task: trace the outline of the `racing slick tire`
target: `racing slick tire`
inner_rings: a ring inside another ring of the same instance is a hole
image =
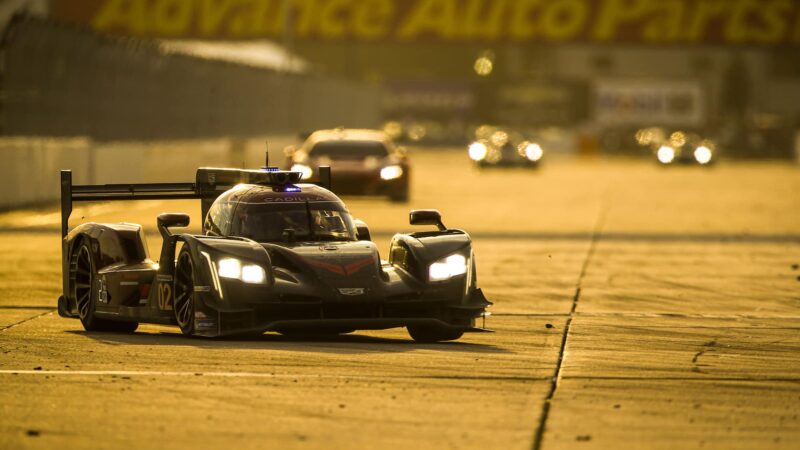
[[[101,319],[96,316],[96,311],[98,292],[97,285],[98,279],[95,259],[88,242],[82,241],[71,256],[70,265],[70,278],[71,294],[77,305],[80,320],[85,330],[92,331],[133,332],[138,328],[138,322],[130,322]]]
[[[195,282],[194,267],[191,256],[187,246],[184,246],[178,257],[175,270],[173,292],[173,308],[176,321],[181,330],[182,334],[189,336],[193,335],[195,331],[194,326],[195,305],[194,290]]]
[[[457,340],[463,335],[463,331],[454,330],[442,327],[427,325],[409,325],[407,329],[410,335],[416,342],[429,343]]]

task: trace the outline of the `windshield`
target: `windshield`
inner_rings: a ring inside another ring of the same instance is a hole
[[[373,157],[383,158],[388,156],[387,150],[383,143],[378,141],[324,141],[316,144],[308,154],[313,157],[327,157],[331,159],[361,159],[372,156]]]
[[[353,222],[349,214],[337,202],[295,202],[286,204],[262,203],[239,203],[235,211],[230,235],[245,237],[260,242],[279,242],[287,240],[284,236],[284,230],[292,230],[295,241],[351,241],[356,240]]]

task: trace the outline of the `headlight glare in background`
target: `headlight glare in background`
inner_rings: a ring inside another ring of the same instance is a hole
[[[397,165],[390,165],[392,166],[387,166],[381,169],[380,173],[380,177],[384,180],[391,180],[399,178],[403,175],[403,170],[401,166]]]
[[[668,164],[672,162],[675,157],[675,153],[674,149],[670,147],[665,145],[660,147],[657,152],[657,157],[659,161],[664,164]]]
[[[469,156],[472,160],[477,161],[483,160],[486,156],[488,151],[487,147],[484,143],[480,142],[473,142],[469,147],[468,152]]]
[[[543,155],[543,151],[540,145],[536,143],[532,143],[526,142],[523,148],[525,157],[529,160],[534,162],[540,160]]]
[[[696,161],[700,164],[706,164],[710,162],[712,158],[712,152],[707,146],[701,145],[696,148],[694,152],[694,157]]]
[[[294,172],[301,172],[301,178],[305,180],[306,179],[310,179],[313,174],[313,170],[308,166],[304,164],[293,164],[290,170]]]

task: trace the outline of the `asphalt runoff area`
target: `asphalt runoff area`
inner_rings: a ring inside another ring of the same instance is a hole
[[[335,338],[287,338],[273,333],[251,340],[187,339],[176,328],[144,325],[134,334],[86,333],[78,321],[59,318],[55,310],[60,287],[60,257],[57,209],[0,213],[0,448],[209,448],[620,449],[798,449],[800,435],[800,166],[783,163],[723,161],[713,168],[684,167],[662,168],[646,160],[580,160],[553,157],[537,170],[476,170],[461,151],[413,149],[412,200],[402,206],[381,200],[344,198],[354,216],[367,221],[384,257],[392,233],[413,230],[407,223],[409,208],[438,208],[446,225],[471,232],[476,250],[479,284],[495,304],[486,325],[497,333],[469,334],[454,343],[416,344],[403,329],[356,333]],[[75,209],[73,225],[83,220],[137,222],[147,227],[152,254],[157,255],[156,214],[165,211],[189,211],[197,230],[198,206],[184,201],[90,205]]]

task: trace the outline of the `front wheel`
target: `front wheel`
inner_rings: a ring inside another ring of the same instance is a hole
[[[173,308],[176,320],[181,330],[184,335],[190,335],[194,334],[194,319],[195,311],[194,288],[194,269],[192,259],[188,250],[185,246],[181,251],[178,258],[175,271]]]
[[[432,343],[446,341],[450,341],[458,339],[463,335],[463,331],[454,330],[443,327],[428,325],[410,325],[406,328],[414,341],[426,343]]]

